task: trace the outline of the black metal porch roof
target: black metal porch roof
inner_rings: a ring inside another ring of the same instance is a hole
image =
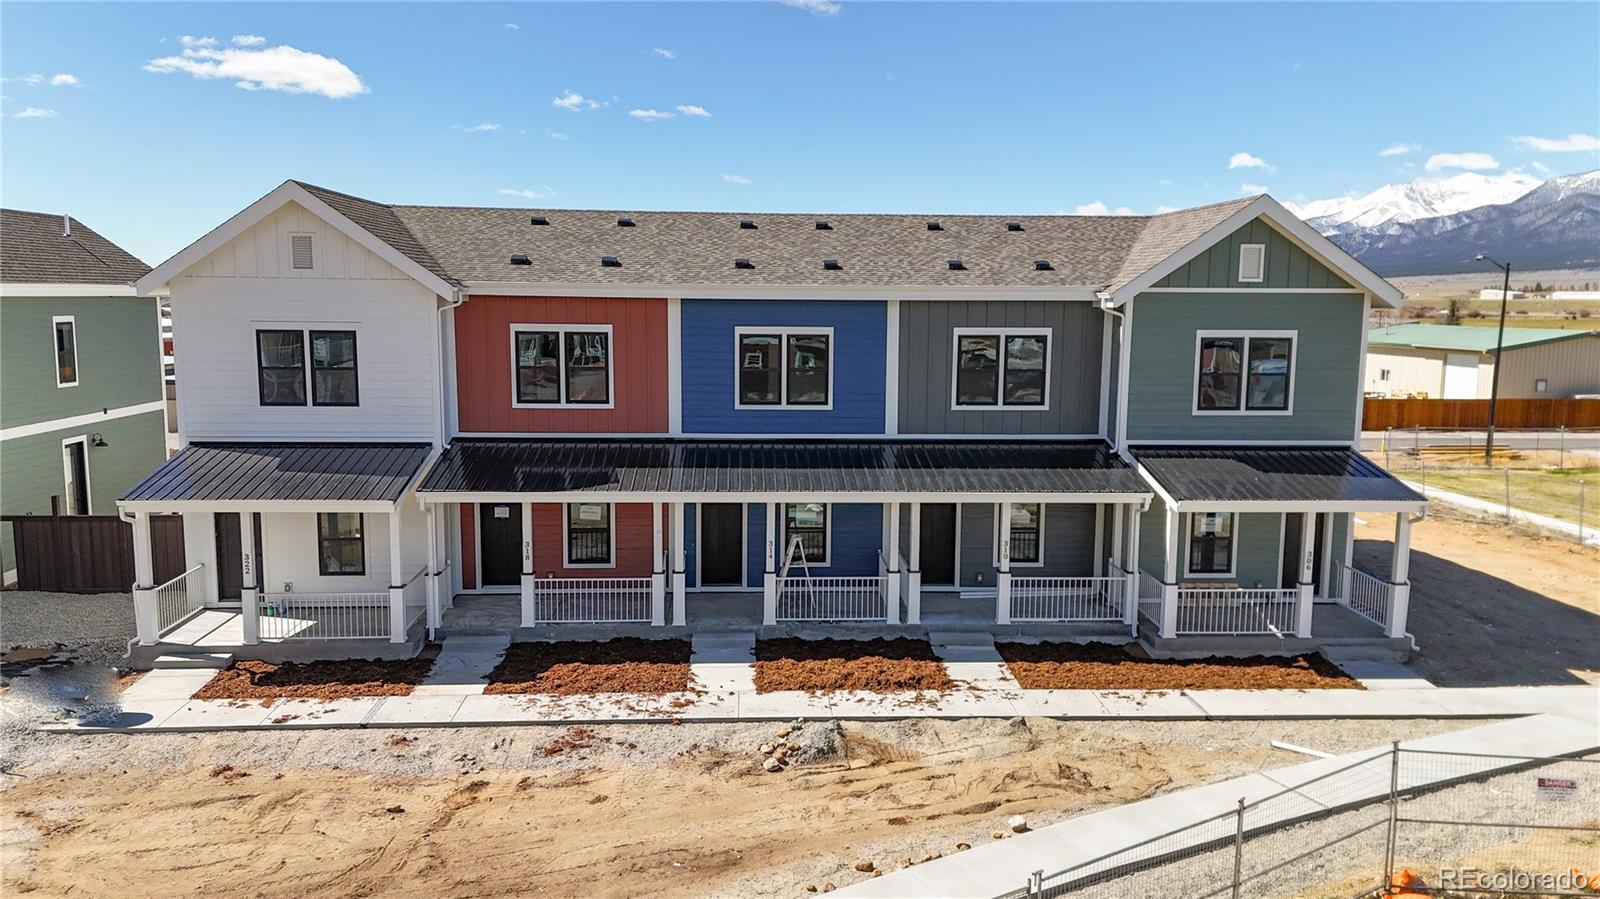
[[[1287,503],[1348,502],[1424,502],[1423,498],[1377,465],[1352,449],[1339,447],[1285,447],[1255,448],[1143,446],[1131,450],[1137,462],[1178,502],[1282,502]]]
[[[127,501],[221,502],[226,501],[397,501],[430,453],[430,446],[423,444],[319,443],[207,443],[189,445],[130,489],[121,499]]]
[[[424,493],[924,493],[1149,494],[1139,475],[1102,442],[966,442],[903,440],[767,440],[757,437],[738,441],[558,439],[548,440],[456,439],[430,471],[419,490]]]

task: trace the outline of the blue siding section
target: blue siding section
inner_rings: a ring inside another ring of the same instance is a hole
[[[683,431],[691,433],[808,434],[884,434],[885,406],[887,308],[880,301],[827,301],[703,300],[683,299],[681,306]],[[823,411],[788,409],[735,410],[735,328],[748,327],[830,327],[834,329],[832,410]]]
[[[814,576],[874,576],[878,574],[878,552],[882,541],[883,509],[880,504],[832,504],[831,509],[831,564],[824,568],[813,569]],[[780,569],[782,564],[783,550],[780,545],[779,556]],[[787,537],[780,537],[785,544]]]

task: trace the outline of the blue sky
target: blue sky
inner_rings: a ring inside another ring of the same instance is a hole
[[[155,264],[290,176],[390,202],[660,209],[1049,213],[1102,205],[1143,213],[1222,200],[1262,186],[1284,201],[1367,192],[1384,183],[1477,170],[1562,174],[1600,167],[1600,4],[929,4],[799,0],[787,3],[613,4],[22,4],[0,6],[0,202],[9,207],[70,212]]]

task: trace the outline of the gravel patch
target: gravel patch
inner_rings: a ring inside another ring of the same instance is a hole
[[[128,593],[82,594],[54,593],[35,591],[0,591],[0,652],[26,646],[77,646],[104,641],[119,641],[123,644],[134,636],[133,597]]]

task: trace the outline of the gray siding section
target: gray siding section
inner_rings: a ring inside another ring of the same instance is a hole
[[[1237,288],[1245,290],[1270,290],[1276,288],[1347,288],[1351,285],[1292,242],[1259,217],[1152,286],[1158,287],[1186,287]],[[1265,243],[1267,255],[1265,277],[1262,282],[1238,282],[1239,246],[1246,243]]]
[[[1117,430],[1119,407],[1118,399],[1121,380],[1122,331],[1121,320],[1113,318],[1112,325],[1110,348],[1107,372],[1109,381],[1109,388],[1107,392],[1106,435],[1109,440],[1114,443]]]
[[[1354,434],[1362,332],[1363,297],[1356,295],[1319,295],[1243,292],[1236,294],[1140,294],[1135,300],[1129,382],[1130,396],[1128,439],[1149,441],[1231,440],[1350,440]],[[1261,414],[1194,415],[1193,409],[1197,362],[1197,331],[1198,330],[1289,330],[1298,332],[1293,373],[1293,415]]]
[[[1187,551],[1187,515],[1180,518],[1178,582],[1197,583],[1211,581],[1235,583],[1242,587],[1258,587],[1273,588],[1279,585],[1279,568],[1281,557],[1282,514],[1278,513],[1240,513],[1237,538],[1238,544],[1234,575],[1225,577],[1185,574],[1183,562]],[[1164,545],[1165,509],[1158,497],[1141,519],[1140,567],[1160,580],[1164,564]],[[1342,559],[1342,544],[1338,544],[1337,556]]]
[[[1073,301],[1031,302],[900,302],[899,430],[903,434],[1098,434],[1103,335],[1102,313],[1093,303]],[[951,408],[954,328],[1045,327],[1051,328],[1050,392],[1047,411],[993,411]]]
[[[1089,576],[1093,574],[1095,506],[1087,504],[1047,504],[1044,516],[1044,566],[1013,566],[1013,576]],[[995,583],[995,522],[993,504],[963,504],[959,514],[960,568],[959,577],[963,587],[993,587]],[[1110,538],[1108,516],[1106,536]]]

